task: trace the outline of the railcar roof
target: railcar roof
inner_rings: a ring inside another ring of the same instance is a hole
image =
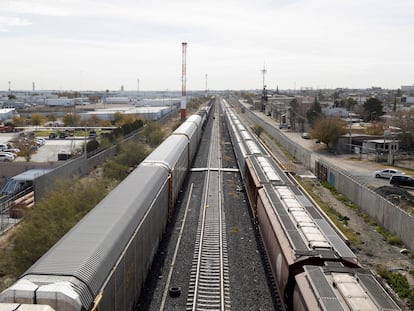
[[[113,190],[92,210],[27,271],[24,275],[48,275],[52,281],[54,276],[73,276],[88,286],[95,294],[99,291],[99,287],[107,276],[117,260],[117,256],[125,246],[145,214],[153,199],[159,191],[163,180],[167,180],[168,170],[158,166],[140,166],[132,172],[124,181]],[[137,208],[142,206],[146,208]]]
[[[323,310],[344,310],[344,303],[347,309],[354,310],[386,310],[395,311],[400,309],[369,272],[363,269],[357,269],[353,270],[338,266],[336,267],[326,267],[304,266],[304,271],[309,282]]]
[[[282,223],[285,227],[285,231],[291,241],[293,249],[297,252],[313,250],[317,252],[319,249],[324,250],[328,250],[330,246],[340,257],[351,260],[356,262],[356,256],[346,244],[312,203],[294,186],[280,186],[268,184],[263,186],[270,197],[271,203]]]
[[[183,135],[171,135],[160,144],[143,162],[145,164],[157,162],[161,162],[167,164],[170,169],[174,167],[175,163],[179,160],[188,143],[187,137]]]

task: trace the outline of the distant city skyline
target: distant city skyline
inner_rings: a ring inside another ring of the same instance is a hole
[[[3,0],[0,4],[0,40],[2,48],[0,64],[0,90],[32,90],[34,81],[36,90],[120,90],[122,85],[126,91],[167,90],[175,91],[181,89],[181,42],[187,42],[187,90],[203,90],[207,84],[211,90],[226,90],[260,89],[264,80],[269,89],[299,89],[305,87],[316,89],[383,87],[390,90],[414,84],[414,44],[411,39],[414,34],[414,2],[409,0],[379,1],[334,0],[232,0],[201,2],[186,0],[161,0],[147,1],[125,0]]]

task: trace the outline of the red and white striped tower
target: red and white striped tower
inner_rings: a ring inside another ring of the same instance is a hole
[[[182,44],[182,89],[181,108],[180,112],[181,114],[181,120],[185,120],[186,118],[186,52],[187,44],[188,43],[184,42]]]

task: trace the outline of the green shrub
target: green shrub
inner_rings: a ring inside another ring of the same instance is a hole
[[[387,243],[391,245],[402,245],[402,242],[399,236],[389,236],[387,239]]]
[[[391,287],[397,294],[401,299],[408,299],[411,305],[414,306],[414,288],[409,285],[407,278],[403,275],[397,272],[393,272],[388,270],[382,266],[378,266],[377,271],[380,276],[388,282]]]

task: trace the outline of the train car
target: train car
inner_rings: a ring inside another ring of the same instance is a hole
[[[239,168],[240,171],[243,171],[245,167],[245,160],[247,156],[247,151],[243,143],[242,142],[240,135],[236,128],[235,124],[233,120],[236,118],[233,112],[229,109],[225,107],[221,108],[224,109],[225,113],[224,115],[228,131],[229,131],[230,137],[232,143],[236,158]]]
[[[295,285],[292,302],[293,305],[292,310],[361,310],[367,311],[386,310],[400,310],[399,307],[369,270],[360,268],[354,269],[349,269],[338,263],[329,262],[324,266],[320,266],[304,265],[301,272],[295,275]]]
[[[171,135],[183,135],[188,138],[189,149],[188,147],[189,153],[189,159],[193,159],[198,147],[199,142],[201,138],[202,131],[201,127],[202,117],[198,115],[192,115],[179,126]]]
[[[285,310],[400,310],[399,307],[371,272],[362,268],[359,264],[356,256],[348,246],[347,241],[312,201],[291,178],[274,160],[240,121],[233,111],[227,105],[223,105],[231,138],[239,165],[243,165],[240,169],[253,214],[263,241],[271,269]],[[245,153],[237,152],[244,147]]]
[[[184,132],[169,137],[159,146],[119,185],[114,189],[90,212],[63,237],[9,288],[0,293],[0,309],[12,306],[14,310],[58,310],[73,311],[96,310],[104,311],[121,310],[133,310],[163,234],[174,203],[177,197],[190,165],[189,140]]]
[[[5,304],[0,304],[0,311],[55,311],[54,309],[47,305],[30,305],[26,304],[8,303],[3,303]]]
[[[9,302],[48,305],[57,310],[87,310],[99,306],[100,310],[132,310],[135,299],[139,296],[141,288],[163,234],[167,220],[169,194],[168,169],[164,167],[140,165],[117,187],[32,266],[13,286],[1,293],[0,302]]]
[[[169,214],[171,218],[173,211],[173,206],[178,196],[183,182],[186,176],[191,163],[188,139],[185,135],[171,135],[158,146],[140,165],[159,166],[167,168],[170,175],[169,179],[170,187]]]

